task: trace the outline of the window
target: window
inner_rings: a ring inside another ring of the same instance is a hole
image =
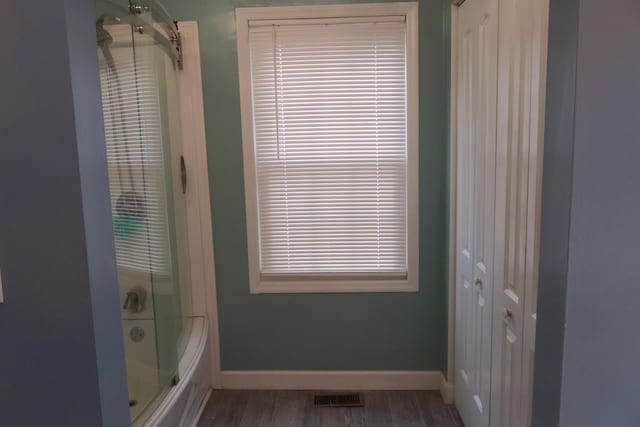
[[[418,280],[418,208],[417,185],[418,170],[417,3],[385,3],[374,5],[357,5],[251,8],[237,9],[237,16],[250,276],[251,292],[293,292],[416,291]]]

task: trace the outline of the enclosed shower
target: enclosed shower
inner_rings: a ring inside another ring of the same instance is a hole
[[[185,203],[186,175],[181,140],[177,77],[182,67],[182,41],[177,23],[171,19],[163,7],[155,2],[121,4],[107,0],[98,0],[96,4],[96,30],[114,234],[131,415],[133,425],[143,425],[159,406],[165,396],[180,380],[178,366],[185,349],[192,323],[191,288]]]

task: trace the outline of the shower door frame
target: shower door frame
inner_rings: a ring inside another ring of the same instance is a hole
[[[216,284],[215,277],[214,252],[206,142],[198,26],[197,21],[181,21],[178,25],[182,40],[183,55],[183,68],[177,72],[178,93],[180,106],[180,112],[182,151],[188,171],[186,201],[187,226],[192,293],[192,316],[204,318],[208,323],[211,373],[210,384],[211,388],[219,388],[221,384],[220,354]]]

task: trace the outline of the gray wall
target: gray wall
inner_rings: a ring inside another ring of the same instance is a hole
[[[546,110],[541,233],[536,358],[533,426],[550,427],[557,426],[559,417],[562,375],[564,327],[569,248],[569,234],[573,172],[574,123],[576,66],[579,0],[551,0],[550,8],[548,67],[548,78]]]
[[[640,324],[640,278],[638,257],[640,237],[640,4],[635,0],[552,0],[552,16],[550,38],[551,60],[549,68],[549,107],[547,122],[543,208],[543,229],[534,407],[534,426],[603,426],[630,427],[640,425],[637,399],[640,394],[640,339],[637,331]]]
[[[238,71],[234,11],[236,7],[370,2],[383,0],[165,0],[169,12],[179,20],[198,20],[199,28],[213,221],[220,327],[222,369],[228,370],[441,370],[446,368],[446,289],[447,139],[449,45],[447,35],[450,0],[420,0],[420,266],[420,292],[401,294],[290,294],[250,295],[249,287]]]
[[[0,73],[0,252],[5,301],[0,306],[0,426],[122,427],[129,424],[125,367],[119,314],[115,264],[99,93],[92,0],[50,0],[31,7],[19,2],[0,2],[0,37],[3,41],[3,59]]]

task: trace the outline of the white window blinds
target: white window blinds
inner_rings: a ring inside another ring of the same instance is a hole
[[[408,267],[407,122],[407,28],[405,16],[392,17],[311,19],[284,21],[250,21],[249,26],[253,111],[253,136],[260,257],[261,276],[299,275],[326,276],[355,275],[406,276]]]
[[[161,122],[160,99],[156,55],[153,46],[137,46],[135,51],[130,47],[112,48],[100,54],[100,74],[110,188],[117,264],[119,269],[140,272],[149,272],[166,275],[170,273],[170,263],[164,154],[163,149],[163,131]],[[114,37],[121,35],[117,28],[113,31]]]

